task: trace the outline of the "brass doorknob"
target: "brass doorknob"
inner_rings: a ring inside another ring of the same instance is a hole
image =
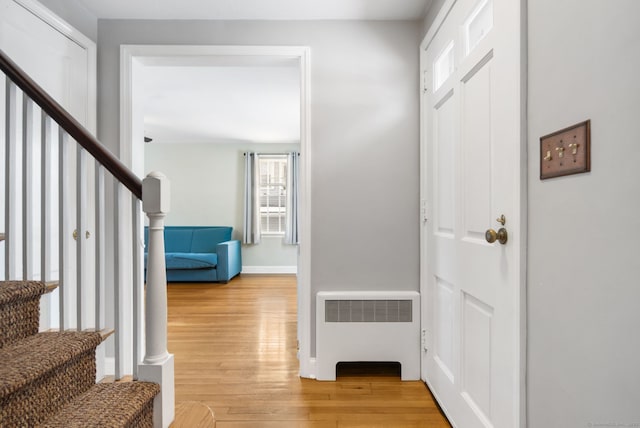
[[[508,239],[508,234],[506,229],[502,226],[497,232],[491,228],[486,231],[485,236],[486,241],[493,244],[496,240],[502,244],[505,245]]]

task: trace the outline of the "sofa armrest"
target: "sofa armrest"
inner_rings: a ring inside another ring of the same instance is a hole
[[[232,240],[217,244],[216,250],[218,258],[217,265],[217,277],[218,281],[228,282],[232,278],[241,272],[242,265],[241,252],[241,245],[239,240]]]

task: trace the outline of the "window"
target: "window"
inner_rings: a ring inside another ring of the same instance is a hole
[[[434,92],[437,91],[454,72],[454,42],[452,40],[438,56],[434,62],[433,69],[434,67]]]
[[[466,54],[468,55],[490,31],[493,25],[493,9],[492,0],[483,0],[480,3],[465,22],[464,27],[466,47]]]
[[[284,235],[286,227],[286,215],[287,209],[286,205],[287,197],[287,154],[281,155],[262,155],[259,159],[259,184],[261,233],[264,235]]]

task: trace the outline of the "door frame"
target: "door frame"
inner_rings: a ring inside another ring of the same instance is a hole
[[[518,232],[521,245],[518,252],[519,277],[518,284],[518,315],[519,323],[517,349],[513,350],[518,356],[518,410],[519,428],[525,428],[527,424],[527,385],[526,381],[527,359],[527,280],[526,276],[527,266],[528,203],[527,116],[527,59],[528,55],[527,44],[527,0],[519,0],[520,6],[520,148],[519,156],[520,164],[519,191],[520,228]],[[432,74],[427,73],[425,59],[427,49],[449,15],[457,0],[445,0],[420,44],[419,50],[420,60],[420,191],[420,278],[422,353],[432,344],[431,338],[427,336],[426,322],[430,319],[427,312],[428,286],[429,267],[427,261],[426,229],[424,223],[432,218],[427,201],[427,190],[424,185],[426,177],[426,166],[428,162],[426,147],[428,130],[423,113],[427,107],[425,103],[426,78]],[[426,382],[424,359],[424,355],[421,355],[421,379]],[[437,401],[438,397],[434,394]]]
[[[312,305],[310,279],[311,252],[311,156],[310,48],[302,46],[241,46],[205,45],[122,45],[120,49],[120,141],[119,152],[121,160],[128,166],[133,166],[133,171],[139,175],[144,174],[137,165],[142,165],[140,157],[144,151],[142,139],[134,137],[134,116],[136,112],[134,102],[134,75],[137,62],[153,58],[168,58],[180,60],[181,57],[249,57],[298,59],[300,74],[300,158],[301,162],[300,177],[299,221],[300,241],[298,248],[297,287],[298,310],[297,318],[299,349],[298,353],[299,365],[299,373],[301,377],[315,377],[315,365],[311,355],[311,311]]]

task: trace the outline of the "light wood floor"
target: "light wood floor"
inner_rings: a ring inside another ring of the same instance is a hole
[[[176,405],[189,405],[194,402],[208,405],[215,412],[216,428],[261,427],[421,427],[437,428],[450,426],[439,410],[428,390],[422,382],[401,382],[399,376],[391,375],[382,370],[361,369],[339,376],[337,382],[323,382],[299,378],[296,354],[296,285],[294,276],[281,275],[240,275],[227,284],[168,284],[169,351],[175,355]]]

